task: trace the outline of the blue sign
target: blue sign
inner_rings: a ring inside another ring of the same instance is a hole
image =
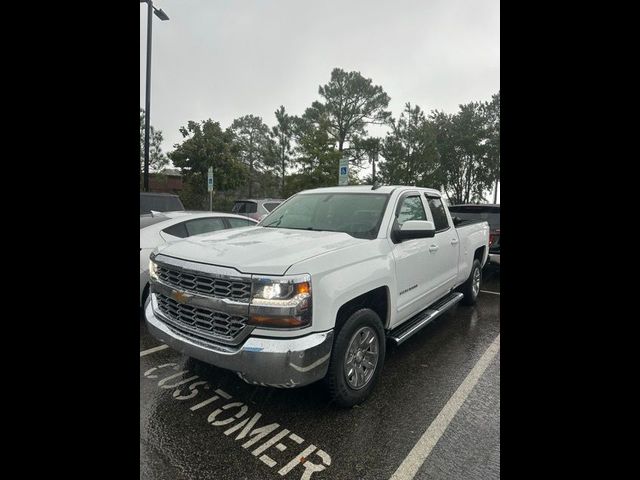
[[[208,191],[211,192],[213,191],[213,168],[211,167],[209,167],[208,172]]]
[[[348,177],[349,165],[349,161],[348,157],[345,157],[340,160],[339,165],[339,181],[338,185],[342,186],[344,185],[348,185]]]

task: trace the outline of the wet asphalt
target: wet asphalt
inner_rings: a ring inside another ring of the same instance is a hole
[[[393,474],[487,349],[500,333],[500,295],[481,292],[475,307],[458,306],[431,323],[399,347],[389,347],[381,378],[370,398],[362,405],[346,410],[330,404],[321,383],[290,390],[247,385],[233,373],[192,360],[168,348],[140,357],[140,479],[300,479],[312,472],[311,479],[387,479]],[[500,474],[500,357],[498,352],[413,478],[419,479],[498,479]],[[242,447],[254,437],[242,437],[243,425],[232,431],[242,420],[257,418],[254,428],[270,425],[273,430],[252,445]],[[488,267],[484,273],[482,290],[500,293],[499,268]],[[161,345],[148,331],[140,315],[140,352]],[[281,436],[260,452],[255,451],[275,436]],[[203,406],[198,405],[216,396],[214,400]],[[227,411],[218,408],[231,404]],[[320,471],[306,470],[325,467]]]

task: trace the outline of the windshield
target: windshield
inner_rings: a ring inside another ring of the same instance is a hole
[[[330,231],[343,232],[357,238],[374,239],[377,235],[388,198],[388,194],[335,193],[298,194],[284,203],[276,210],[265,218],[259,225],[266,227],[321,231]]]

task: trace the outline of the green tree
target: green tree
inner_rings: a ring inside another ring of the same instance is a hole
[[[500,177],[500,92],[492,96],[492,100],[483,105],[486,120],[487,136],[487,166],[490,170],[495,183],[494,186],[494,204],[497,200],[497,189]]]
[[[149,145],[149,171],[158,171],[160,170],[169,163],[169,161],[162,151],[161,146],[163,139],[162,131],[155,130],[153,126],[150,126]],[[145,123],[146,119],[144,109],[140,109],[140,176],[142,182],[142,178],[144,167],[144,151],[145,129]]]
[[[459,112],[454,115],[436,111],[432,113],[431,117],[436,129],[436,139],[440,162],[442,183],[452,203],[464,203],[484,201],[484,193],[493,186],[495,178],[489,156],[487,120],[482,103],[473,102],[459,107]]]
[[[329,134],[328,125],[328,120],[324,114],[311,116],[306,112],[302,117],[292,117],[292,135],[295,141],[296,164],[299,170],[295,178],[291,178],[292,184],[292,189],[287,188],[288,193],[306,189],[337,185],[338,166],[341,154],[335,147],[335,143]]]
[[[322,102],[316,101],[305,111],[305,117],[319,125],[324,122],[329,138],[337,145],[337,151],[341,153],[345,150],[350,150],[354,163],[359,164],[362,157],[357,154],[351,146],[367,135],[366,126],[373,124],[385,124],[392,114],[386,110],[389,104],[390,99],[381,86],[373,84],[371,79],[364,78],[359,71],[346,72],[339,68],[333,68],[329,83],[319,87],[318,92],[322,98]],[[345,148],[345,144],[349,144],[349,149]]]
[[[202,209],[208,209],[207,172],[209,167],[213,167],[214,179],[214,187],[216,191],[232,190],[242,185],[247,175],[246,169],[237,158],[236,146],[233,141],[233,133],[228,130],[222,130],[219,123],[209,119],[202,122],[189,121],[187,125],[179,128],[183,138],[183,142],[174,146],[175,150],[168,154],[174,165],[182,170],[184,180],[183,201],[187,208]]]
[[[248,196],[252,197],[254,189],[255,172],[264,173],[266,170],[274,168],[276,160],[274,157],[276,150],[274,147],[274,141],[271,137],[269,128],[260,117],[252,115],[246,115],[233,121],[230,130],[233,134],[238,153],[240,160],[248,167]]]
[[[361,163],[366,160],[372,167],[371,175],[364,177],[364,184],[380,184],[380,180],[384,178],[380,173],[380,165],[378,161],[382,150],[383,139],[379,137],[368,137],[364,138],[360,137],[354,141],[352,151],[357,163]],[[350,185],[352,182],[350,176]],[[357,181],[353,183],[358,183]]]
[[[284,199],[285,193],[285,180],[287,167],[291,165],[291,156],[293,152],[292,144],[293,130],[293,119],[290,115],[286,113],[284,105],[275,111],[277,125],[272,128],[272,134],[275,139],[277,146],[278,167],[281,178],[281,189],[280,194]]]
[[[385,160],[380,169],[382,177],[386,183],[391,184],[413,185],[427,187],[437,185],[442,182],[439,176],[439,158],[436,140],[436,128],[425,116],[424,112],[417,105],[413,107],[407,102],[403,111],[397,121],[392,119],[390,123],[392,131],[386,136],[382,145],[382,154]]]

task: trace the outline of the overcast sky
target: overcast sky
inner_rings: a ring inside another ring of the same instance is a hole
[[[290,114],[300,115],[318,96],[318,86],[327,83],[334,67],[358,71],[384,89],[391,98],[390,108],[396,118],[408,100],[428,111],[436,109],[454,113],[460,103],[487,100],[500,89],[499,0],[155,0],[154,5],[167,13],[170,21],[153,20],[151,124],[164,134],[163,151],[168,152],[182,139],[178,129],[190,120],[214,119],[225,129],[237,117],[247,114],[259,115],[271,127],[275,122],[274,111],[282,104]],[[145,105],[146,22],[148,5],[140,3],[140,107]]]

